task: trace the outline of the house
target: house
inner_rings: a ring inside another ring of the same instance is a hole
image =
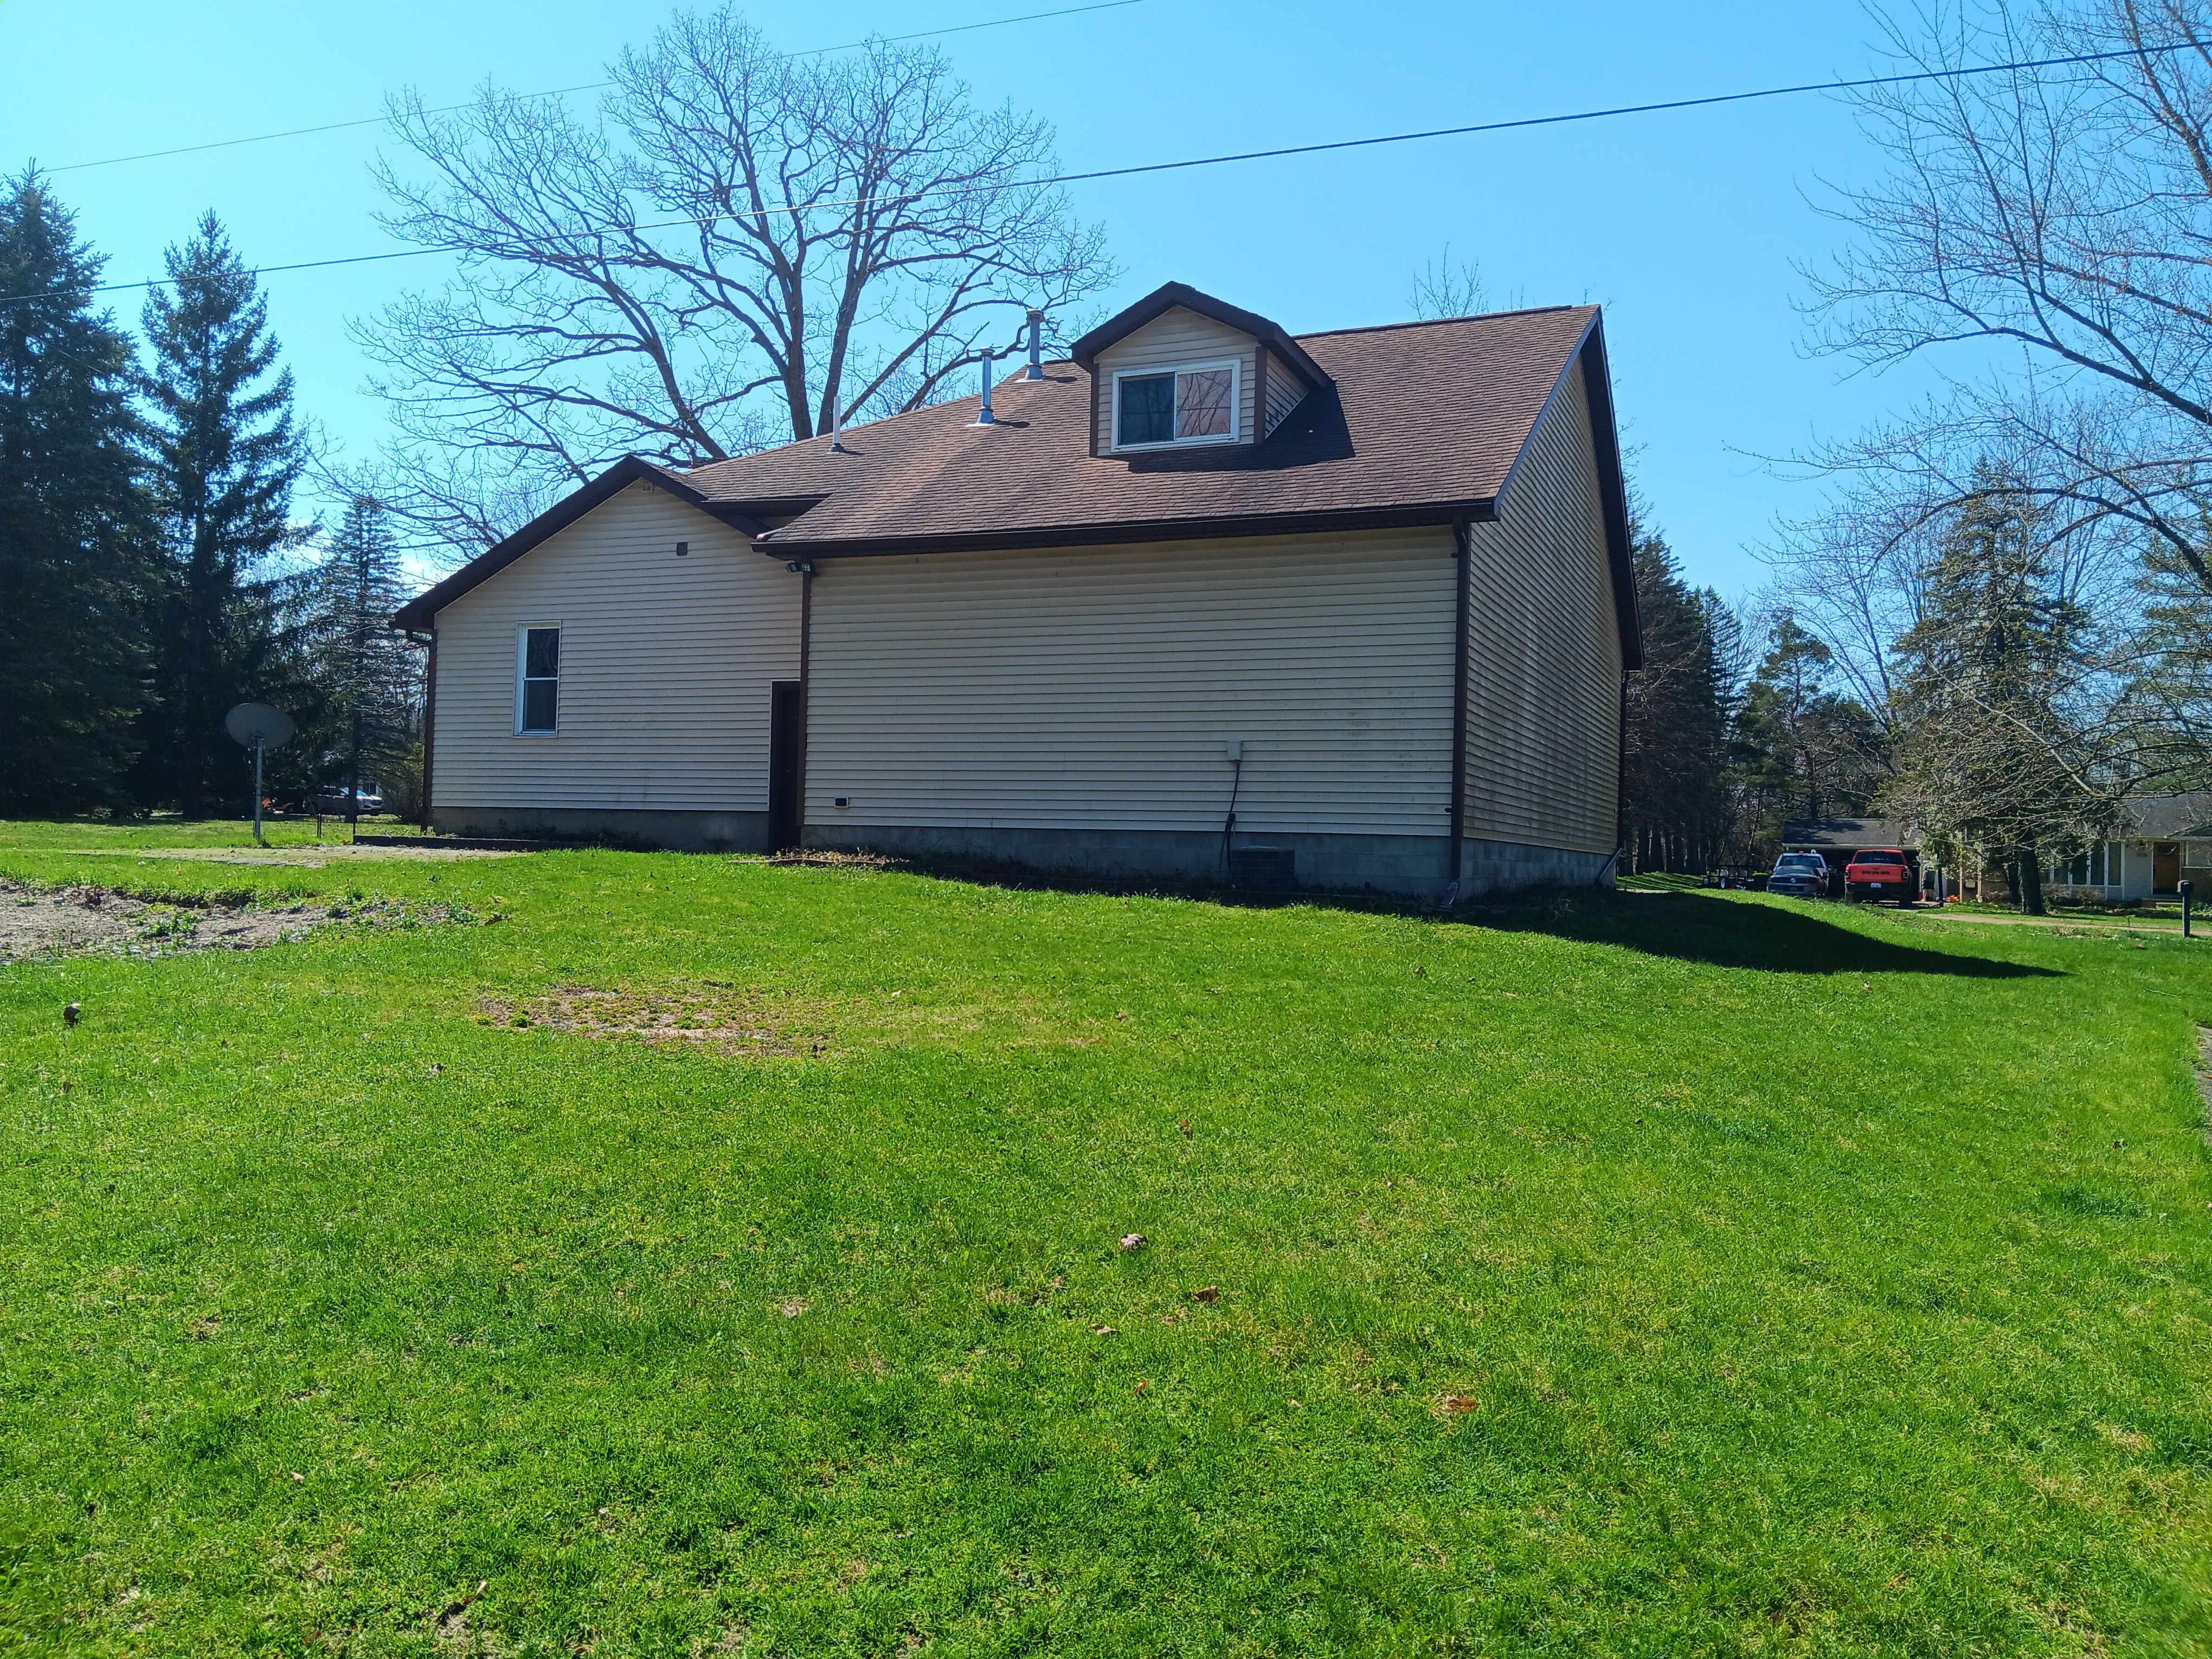
[[[2069,902],[2120,903],[2177,895],[2180,880],[2190,879],[2200,891],[2212,893],[2212,793],[2142,797],[2122,804],[2114,838],[2075,852],[2053,854],[2042,873],[2046,899]],[[1914,854],[1921,843],[1917,830],[1904,819],[1838,819],[1790,821],[1783,829],[1784,851],[1820,851],[1836,872],[1862,847],[1895,847]],[[1981,900],[2002,902],[2010,896],[2006,872],[1995,865],[1948,873],[1946,884]],[[1836,876],[1833,890],[1841,893],[1840,876]]]
[[[2142,797],[2123,803],[2113,837],[2073,855],[2055,857],[2044,876],[2047,896],[2088,902],[2129,902],[2178,895],[2179,882],[2189,879],[2197,891],[2212,893],[2212,793]]]
[[[1844,894],[1844,870],[1855,854],[1867,848],[1904,850],[1910,863],[1917,866],[1920,839],[1917,829],[1905,820],[1877,817],[1832,817],[1784,822],[1782,833],[1783,851],[1820,853],[1829,867],[1829,892],[1838,898]]]
[[[1291,337],[1267,319],[1171,283],[1082,337],[1066,361],[1042,362],[1033,313],[1028,363],[986,393],[681,473],[627,459],[409,605],[394,620],[431,642],[428,819],[446,832],[623,836],[679,847],[868,848],[1115,877],[1269,879],[1437,897],[1539,883],[1608,881],[1618,837],[1622,675],[1641,661],[1620,468],[1599,310],[1576,306]]]

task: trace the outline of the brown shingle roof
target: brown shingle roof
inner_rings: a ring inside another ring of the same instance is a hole
[[[2123,804],[2117,832],[2124,837],[2172,840],[2203,837],[2212,830],[2212,793],[2201,793],[2140,797]]]
[[[994,389],[995,426],[975,426],[980,399],[963,398],[848,429],[838,453],[823,436],[674,474],[631,457],[413,601],[393,618],[398,627],[428,629],[439,610],[634,481],[647,480],[757,538],[763,552],[791,556],[1130,541],[1488,518],[1546,404],[1579,354],[1585,358],[1617,614],[1626,667],[1642,665],[1616,439],[1597,307],[1583,305],[1298,336],[1297,346],[1328,377],[1263,443],[1125,456],[1090,456],[1092,377],[1071,362],[1048,364],[1042,381],[1011,378]],[[763,533],[762,520],[790,520]]]
[[[1922,844],[1918,830],[1905,819],[1879,817],[1843,817],[1784,822],[1781,841],[1784,847],[1829,848],[1852,850],[1864,847],[1916,849]]]
[[[1596,307],[1575,307],[1300,337],[1300,343],[1334,383],[1311,393],[1265,442],[1131,456],[1090,456],[1091,376],[1066,362],[1048,365],[1042,381],[1009,379],[994,390],[995,426],[975,426],[979,398],[963,398],[847,430],[842,455],[823,437],[708,465],[683,476],[708,499],[735,506],[819,496],[819,502],[768,539],[786,551],[846,551],[1144,538],[1267,519],[1445,517],[1493,501],[1549,396],[1597,319]]]

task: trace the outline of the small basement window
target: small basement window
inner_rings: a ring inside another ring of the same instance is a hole
[[[515,732],[551,734],[557,731],[558,684],[561,629],[558,626],[526,627],[519,630]]]
[[[1115,448],[1234,441],[1236,433],[1239,365],[1232,361],[1164,371],[1125,372],[1115,375]]]

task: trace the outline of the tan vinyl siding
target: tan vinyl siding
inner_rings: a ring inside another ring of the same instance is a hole
[[[1250,336],[1179,307],[1175,307],[1098,353],[1094,363],[1094,395],[1097,401],[1097,441],[1101,454],[1111,451],[1114,434],[1113,384],[1115,374],[1131,370],[1163,369],[1184,364],[1236,359],[1239,364],[1237,441],[1249,441],[1253,432],[1256,341]]]
[[[1272,434],[1295,409],[1306,395],[1306,387],[1292,371],[1270,352],[1267,356],[1266,378],[1266,420],[1264,434]]]
[[[1582,368],[1576,365],[1536,430],[1501,499],[1499,520],[1472,526],[1465,829],[1469,836],[1601,854],[1613,850],[1617,831],[1620,647],[1606,553],[1601,503]]]
[[[449,605],[438,617],[438,672],[434,790],[437,806],[755,811],[766,810],[770,682],[798,677],[800,580],[733,530],[647,483],[634,484]],[[514,726],[518,627],[561,625],[558,733],[517,737]],[[674,555],[678,540],[689,542],[688,556]]]
[[[1224,741],[1245,742],[1239,830],[1444,835],[1449,828],[1454,562],[1449,532],[1443,528],[1083,550],[823,560],[813,591],[807,818],[821,827],[918,826],[1218,830],[1232,780]]]

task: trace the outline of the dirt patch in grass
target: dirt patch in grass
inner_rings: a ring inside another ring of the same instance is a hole
[[[754,862],[774,866],[809,866],[852,869],[880,872],[909,869],[908,861],[881,854],[805,848],[769,854],[734,855],[737,862]]]
[[[2199,1026],[2198,1030],[2198,1064],[2196,1078],[2203,1114],[2203,1127],[2209,1139],[2212,1139],[2212,1026]]]
[[[486,1026],[690,1047],[730,1055],[819,1058],[886,1046],[955,1043],[981,1036],[1000,1045],[1084,1048],[1129,1029],[1126,1013],[1106,1018],[1078,1014],[1060,1003],[1028,995],[917,993],[898,987],[840,995],[695,981],[688,985],[613,988],[568,986],[529,999],[487,995],[478,999],[477,1022]]]
[[[75,856],[143,860],[160,860],[322,869],[333,861],[342,863],[391,861],[452,862],[522,856],[511,850],[444,848],[434,844],[417,847],[372,844],[331,843],[275,845],[270,847],[69,848]]]
[[[0,963],[94,953],[152,957],[205,949],[246,950],[295,940],[316,927],[343,921],[374,926],[414,926],[464,919],[450,907],[417,907],[373,901],[360,903],[256,905],[216,898],[185,902],[143,898],[93,884],[49,888],[0,878]]]
[[[694,991],[643,992],[568,987],[519,1005],[489,996],[480,1000],[482,1023],[521,1029],[536,1027],[598,1038],[630,1038],[647,1042],[696,1044],[733,1054],[788,1056],[823,1054],[830,1040],[818,1008],[710,985]]]

